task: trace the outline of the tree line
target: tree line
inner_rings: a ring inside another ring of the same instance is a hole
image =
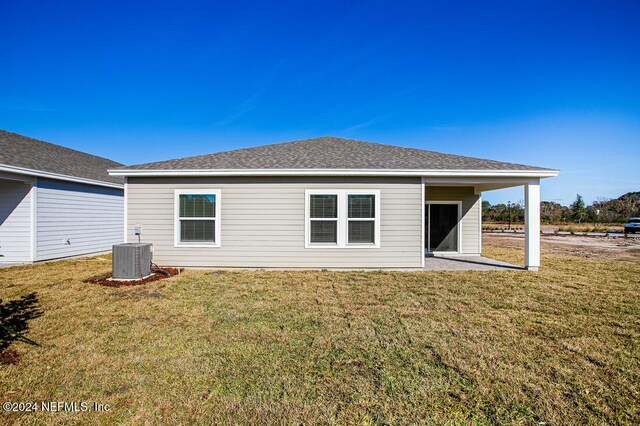
[[[568,206],[564,206],[557,202],[541,201],[541,222],[546,223],[623,223],[631,216],[640,216],[640,192],[629,192],[616,199],[600,199],[587,206],[582,196],[578,194],[574,202]],[[509,216],[512,223],[524,223],[524,202],[520,200],[514,203],[492,205],[487,201],[482,202],[482,220],[488,222],[509,222]]]

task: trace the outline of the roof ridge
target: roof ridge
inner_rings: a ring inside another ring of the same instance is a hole
[[[430,150],[365,141],[334,136],[317,137],[248,147],[128,166],[123,169],[197,170],[220,169],[234,170],[259,169],[288,169],[292,170],[303,169],[349,169],[370,170],[381,169],[414,170],[446,169],[457,170],[546,170],[538,167],[487,159],[459,155]]]
[[[329,138],[335,138],[331,136],[323,136],[321,137],[307,138],[298,140],[270,143],[262,145],[251,146],[249,147],[239,148],[201,154],[192,155],[184,157],[179,157],[160,161],[167,161],[189,159],[200,157],[223,154],[254,149],[259,148],[263,148],[275,146],[279,146],[283,145],[309,141],[311,140]],[[141,163],[144,164],[151,164],[149,163]]]

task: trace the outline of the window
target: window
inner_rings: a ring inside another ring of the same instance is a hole
[[[175,190],[175,245],[197,247],[203,246],[210,247],[220,247],[220,190]]]
[[[369,194],[365,195],[355,194],[348,194],[348,243],[375,243],[375,195]]]
[[[311,248],[322,247],[374,248],[379,247],[379,209],[379,191],[363,190],[307,190],[305,203],[306,211],[306,240],[305,247]]]
[[[337,214],[337,195],[333,194],[314,194],[310,196],[310,241],[313,243],[337,243],[337,227],[338,223]]]

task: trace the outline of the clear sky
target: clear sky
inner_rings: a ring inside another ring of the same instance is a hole
[[[640,1],[506,1],[502,2],[300,1],[55,1],[0,0],[0,128],[133,164],[317,136],[331,135],[561,169],[560,177],[543,181],[543,199],[569,203],[580,192],[588,201],[640,190]],[[522,199],[522,190],[485,192],[484,198],[493,203]]]

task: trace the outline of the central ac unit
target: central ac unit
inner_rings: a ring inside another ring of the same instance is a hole
[[[141,279],[151,274],[151,257],[152,245],[147,243],[126,243],[113,245],[112,270],[112,279]]]

